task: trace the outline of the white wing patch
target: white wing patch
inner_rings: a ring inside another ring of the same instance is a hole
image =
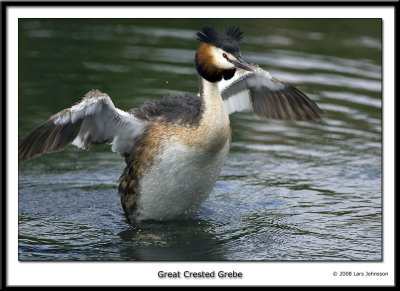
[[[232,97],[225,100],[224,99],[224,103],[227,110],[228,115],[233,113],[235,112],[248,111],[252,110],[252,106],[250,96],[250,90],[247,89],[239,92],[231,96]]]

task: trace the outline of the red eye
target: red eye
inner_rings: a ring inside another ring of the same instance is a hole
[[[224,58],[227,58],[227,55],[224,53],[222,54]]]

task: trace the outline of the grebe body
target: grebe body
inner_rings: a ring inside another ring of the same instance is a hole
[[[191,113],[185,113],[188,121],[183,123],[179,118],[168,123],[157,121],[151,124],[149,129],[140,136],[133,149],[125,170],[120,179],[120,190],[122,204],[129,219],[133,221],[148,219],[162,220],[167,219],[174,219],[192,212],[197,209],[208,196],[217,180],[228,154],[232,135],[229,118],[216,83],[209,82],[200,77],[201,97],[190,96],[188,100],[193,101],[194,98],[199,98],[199,102],[191,106]],[[186,102],[184,98],[179,102]],[[132,173],[136,178],[132,180]]]
[[[312,100],[299,90],[273,77],[266,71],[255,65],[249,65],[242,59],[238,45],[242,37],[242,29],[232,26],[221,32],[207,26],[197,33],[197,39],[202,42],[195,55],[195,64],[199,77],[199,95],[167,96],[160,100],[145,103],[141,107],[132,109],[127,112],[116,108],[108,95],[98,90],[89,91],[79,103],[54,115],[24,138],[19,147],[19,162],[23,162],[44,153],[59,151],[71,144],[87,150],[94,144],[109,143],[113,151],[117,152],[125,158],[126,166],[119,180],[119,190],[122,206],[128,219],[132,223],[148,219],[159,220],[169,220],[179,218],[195,211],[208,196],[214,187],[228,154],[232,138],[229,114],[237,111],[252,110],[262,118],[305,120],[319,119],[323,112]]]

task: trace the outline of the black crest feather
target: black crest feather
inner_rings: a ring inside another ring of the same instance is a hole
[[[220,38],[220,33],[215,29],[211,27],[206,26],[204,27],[203,27],[201,32],[197,32],[197,40],[210,44],[215,44]]]
[[[233,40],[237,42],[239,42],[241,41],[243,36],[243,32],[240,27],[236,26],[230,26],[225,29],[225,34],[231,38]]]
[[[237,43],[241,41],[242,39],[243,32],[240,27],[236,26],[231,26],[226,28],[224,32],[219,32],[214,28],[207,26],[203,27],[201,32],[197,32],[197,40],[210,44],[223,49],[231,53],[235,53],[239,51]]]

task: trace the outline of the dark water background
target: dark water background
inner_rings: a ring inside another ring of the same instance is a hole
[[[19,35],[19,140],[54,113],[71,106],[92,88],[97,88],[110,95],[116,107],[125,110],[138,106],[146,100],[160,98],[166,94],[197,93],[197,75],[193,64],[195,51],[199,44],[193,35],[205,24],[221,29],[230,24],[240,25],[245,32],[241,50],[246,61],[256,63],[276,76],[300,88],[319,104],[326,114],[321,122],[295,122],[262,120],[250,113],[236,113],[230,116],[234,134],[231,151],[218,181],[209,197],[195,214],[187,220],[160,223],[146,222],[140,227],[130,226],[123,213],[118,194],[118,179],[124,168],[124,161],[106,145],[97,146],[86,152],[72,146],[61,152],[40,157],[19,165],[19,260],[239,260],[306,260],[355,260],[369,261],[382,259],[382,172],[381,19],[244,19],[238,20],[162,19],[19,19]]]

